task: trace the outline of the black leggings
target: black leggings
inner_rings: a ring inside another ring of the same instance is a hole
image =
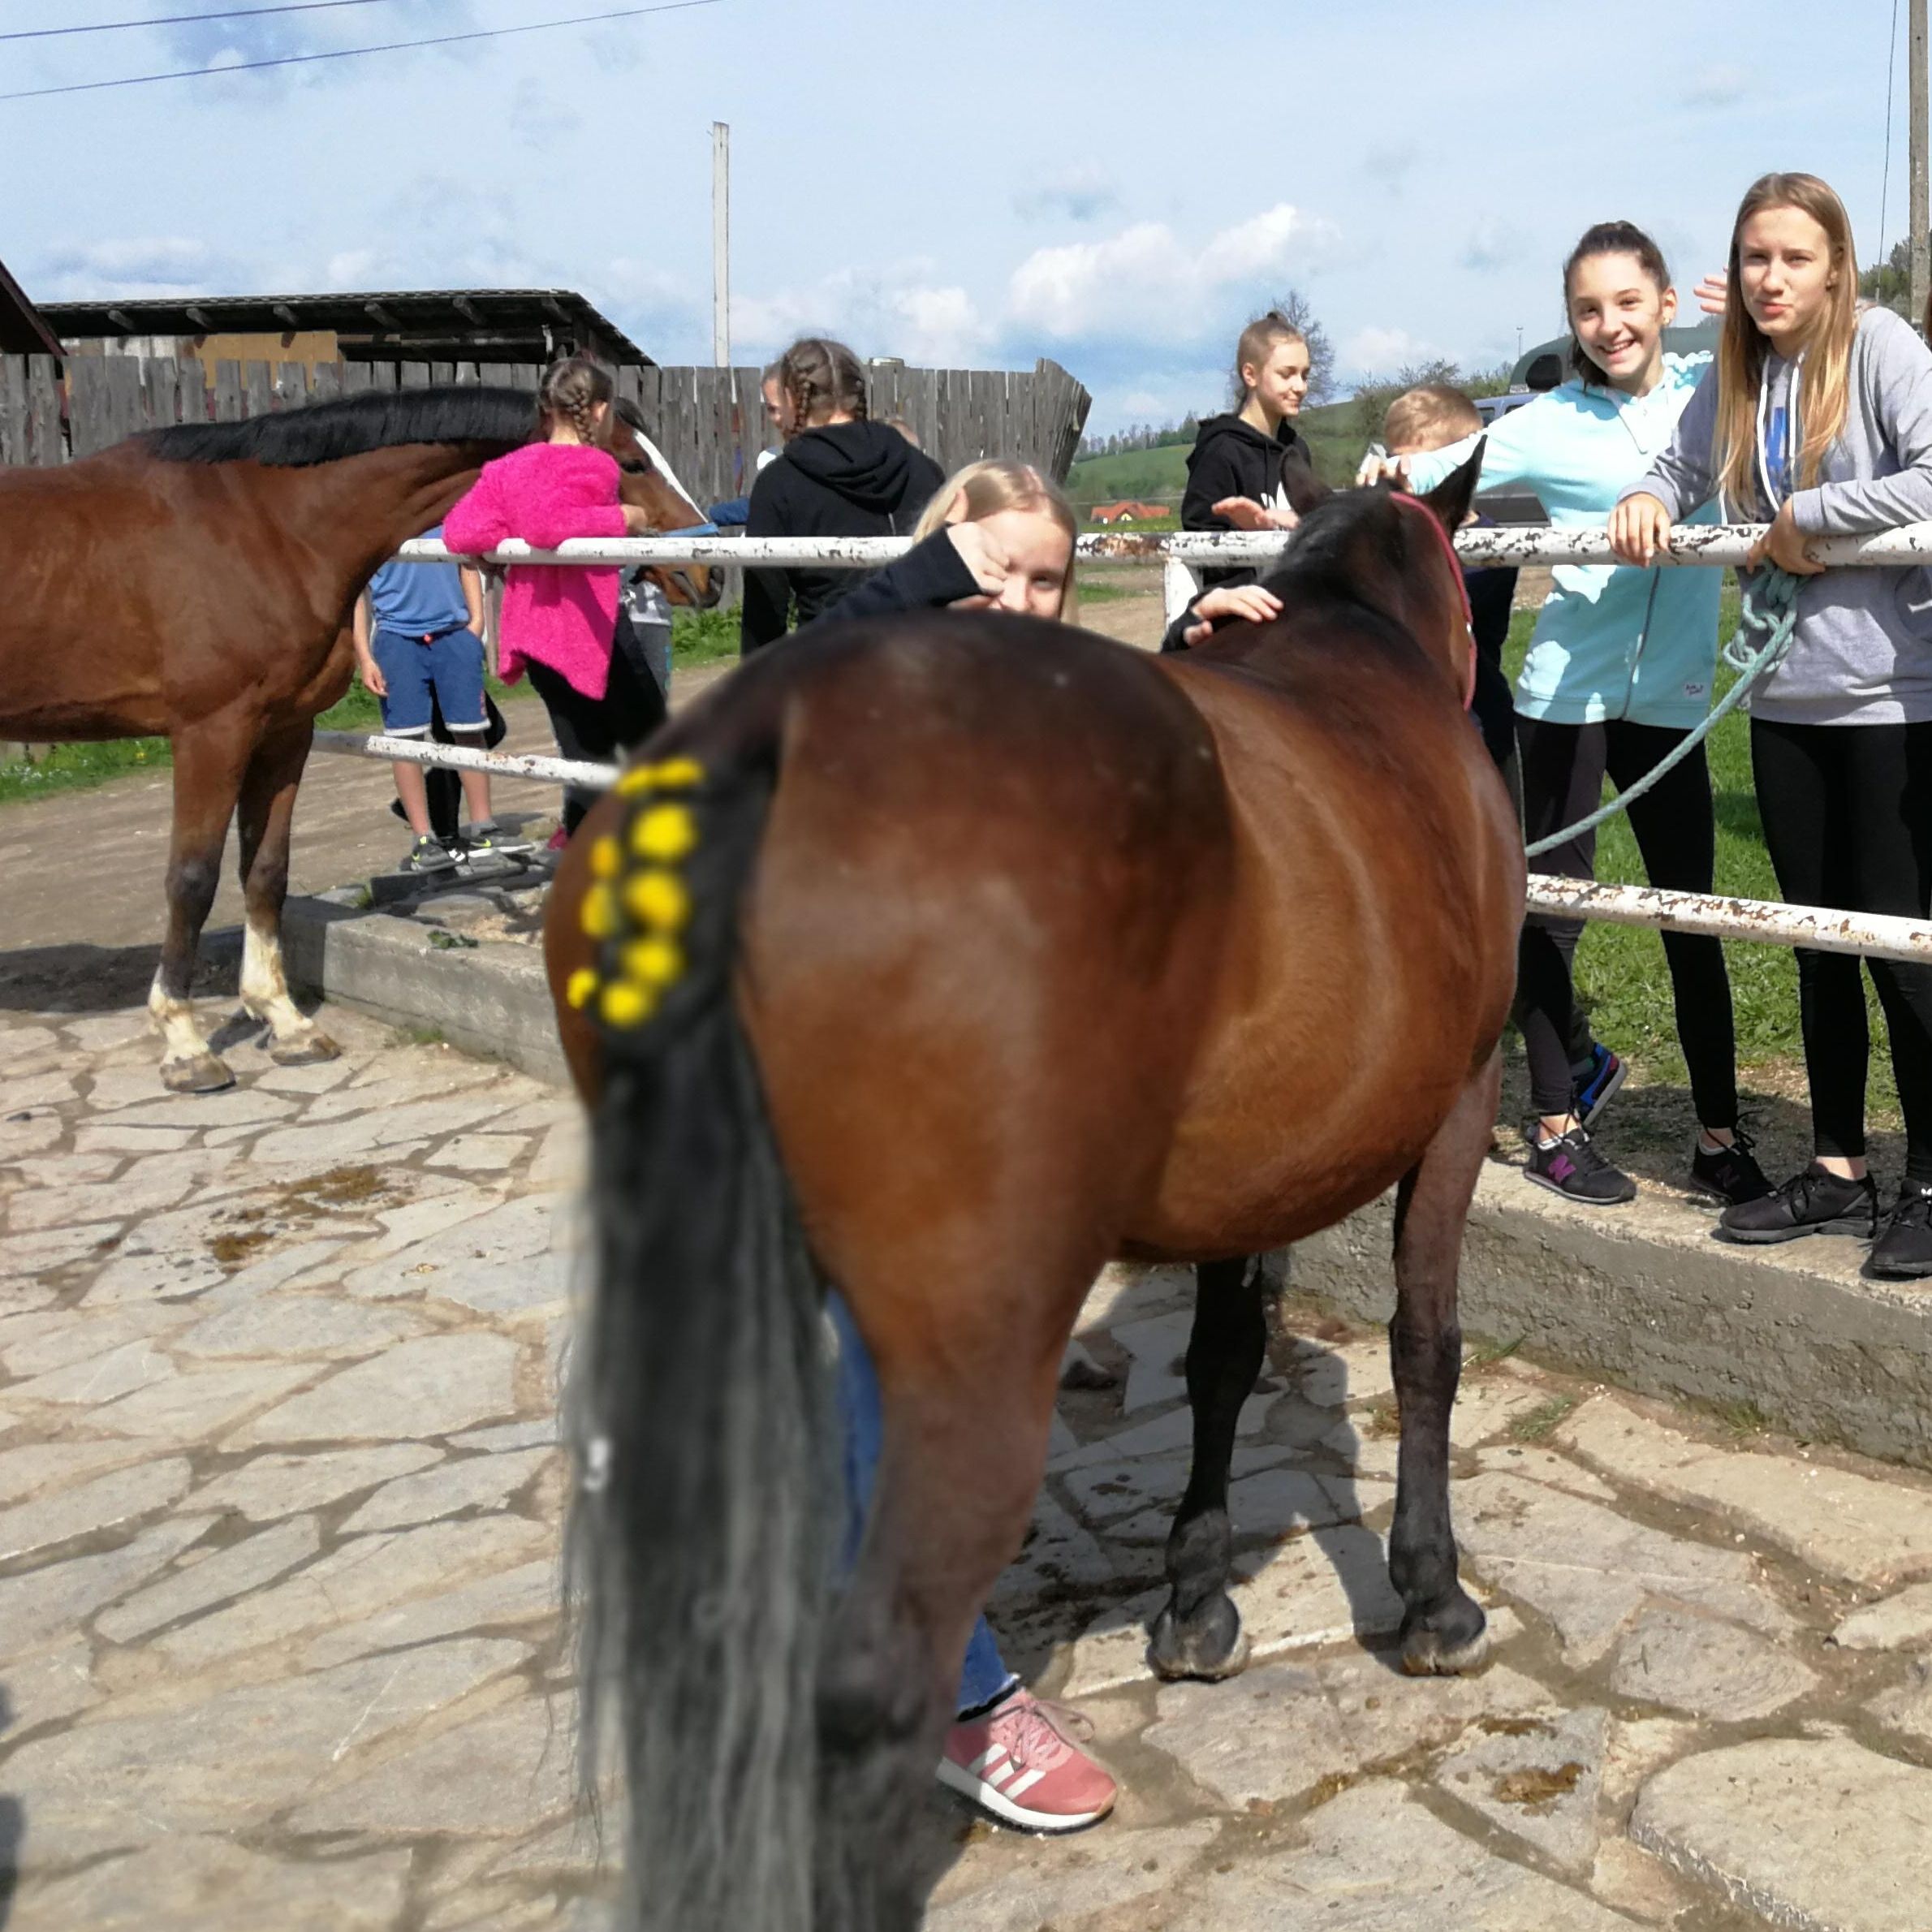
[[[1786,901],[1924,920],[1932,903],[1932,723],[1855,726],[1787,725],[1753,719],[1751,736],[1755,787],[1767,848]],[[1865,1150],[1864,1115],[1869,1044],[1865,1005],[1858,957],[1798,949],[1800,1012],[1817,1154],[1857,1158]],[[1907,1178],[1932,1184],[1932,968],[1872,959],[1867,962],[1887,1016],[1895,1073],[1907,1129]]]
[[[1578,727],[1518,717],[1526,836],[1531,843],[1585,816],[1598,806],[1606,772],[1621,790],[1646,774],[1688,735],[1686,731],[1621,720]],[[1572,1063],[1589,1051],[1589,1033],[1575,1007],[1572,964],[1581,922],[1533,918],[1525,924],[1520,948],[1517,1021],[1523,1035],[1531,1078],[1531,1104],[1539,1116],[1563,1117],[1572,1106]],[[1733,1128],[1738,1116],[1731,993],[1720,941],[1667,931],[1662,938],[1672,982],[1676,1025],[1699,1120],[1706,1128]],[[1701,745],[1629,809],[1628,818],[1652,886],[1707,894],[1713,889],[1715,819],[1704,750]],[[1533,870],[1579,879],[1593,877],[1594,838],[1588,834],[1531,860]]]
[[[594,699],[577,690],[559,671],[533,660],[528,664],[531,684],[545,704],[560,755],[569,761],[606,761],[642,743],[666,719],[665,696],[647,671],[639,669],[624,651],[614,649],[605,696]],[[599,795],[571,786],[565,790],[563,822],[567,834],[574,832]]]

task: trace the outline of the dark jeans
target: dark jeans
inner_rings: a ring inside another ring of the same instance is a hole
[[[593,698],[577,690],[559,671],[532,660],[528,666],[532,686],[545,703],[560,756],[569,761],[605,762],[642,743],[666,720],[666,700],[649,671],[638,666],[625,652],[614,650],[606,691],[602,698]],[[565,791],[563,822],[567,833],[573,833],[599,795],[571,786]]]
[[[1932,723],[1806,727],[1753,719],[1751,738],[1756,791],[1769,854],[1786,901],[1924,920],[1932,903]],[[1858,957],[1798,949],[1800,1012],[1817,1153],[1856,1158],[1865,1153],[1865,1102],[1869,1048],[1866,1011]],[[1912,1181],[1932,1184],[1932,968],[1871,959],[1866,962],[1885,1011],[1907,1136],[1907,1175]]]
[[[1688,734],[1622,719],[1578,727],[1518,717],[1526,838],[1533,843],[1597,809],[1606,773],[1620,789],[1646,774]],[[1588,1029],[1579,1026],[1572,967],[1581,922],[1537,918],[1526,922],[1520,949],[1517,1019],[1529,1065],[1532,1106],[1539,1115],[1560,1118],[1572,1105],[1572,1063],[1588,1050]],[[1719,940],[1667,932],[1662,939],[1672,983],[1676,1024],[1698,1118],[1706,1128],[1733,1128],[1738,1118],[1731,990]],[[1706,761],[1701,745],[1631,808],[1628,816],[1652,886],[1707,894],[1713,889],[1714,817]],[[1593,878],[1594,839],[1589,834],[1533,860],[1533,869],[1559,877]]]

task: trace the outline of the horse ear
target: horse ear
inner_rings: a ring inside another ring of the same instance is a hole
[[[1308,458],[1299,448],[1289,451],[1283,464],[1282,484],[1290,506],[1298,517],[1304,516],[1331,493],[1328,486],[1319,479]]]
[[[1438,486],[1418,498],[1433,512],[1447,533],[1453,538],[1461,528],[1473,504],[1481,476],[1484,455],[1484,441],[1479,440],[1473,455]]]

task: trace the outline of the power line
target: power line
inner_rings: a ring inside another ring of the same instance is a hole
[[[285,3],[172,16],[0,32],[0,41],[17,41],[270,15],[330,10],[346,6],[395,3],[395,0],[285,0]]]
[[[208,67],[0,93],[0,101],[19,101],[183,79],[226,75],[373,54],[512,37],[573,26],[620,21],[650,15],[714,6],[721,0],[660,0],[660,3],[507,28],[474,30],[460,33],[356,48],[332,50]]]

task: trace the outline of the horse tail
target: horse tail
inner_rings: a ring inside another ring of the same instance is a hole
[[[831,1579],[837,1466],[819,1279],[806,1248],[732,990],[741,902],[764,835],[777,768],[772,742],[702,764],[687,756],[635,769],[619,784],[623,818],[595,842],[582,916],[597,960],[574,977],[567,997],[602,1021],[604,1078],[593,1115],[591,1194],[594,1279],[567,1404],[579,1479],[568,1538],[573,1581],[582,1602],[583,1762],[593,1783],[610,1769],[598,1715],[613,1697],[628,1803],[630,1924],[656,1932],[714,1927],[808,1932],[813,1922],[816,1766],[814,1683]]]

